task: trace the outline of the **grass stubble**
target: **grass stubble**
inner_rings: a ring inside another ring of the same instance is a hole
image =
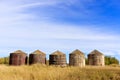
[[[64,68],[53,66],[49,66],[37,64],[33,64],[35,65],[27,66],[29,65],[18,66],[14,66],[0,65],[0,80],[120,80],[120,67],[111,67],[107,66],[105,67],[91,66],[87,66],[83,68],[77,67],[64,67]]]

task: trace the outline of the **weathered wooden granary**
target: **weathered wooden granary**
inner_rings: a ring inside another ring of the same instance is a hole
[[[104,64],[104,55],[100,52],[97,50],[92,51],[89,55],[88,53],[88,64],[91,65],[100,66],[104,66],[105,62]]]
[[[69,65],[72,66],[77,66],[84,67],[85,65],[85,58],[84,53],[77,49],[76,50],[69,54]]]
[[[52,65],[62,66],[66,66],[66,62],[67,64],[66,59],[66,55],[63,53],[57,50],[58,51],[56,51],[49,55],[49,64]]]
[[[27,64],[27,54],[24,52],[20,50],[18,50],[12,53],[10,53],[10,56],[9,65],[17,65],[15,66],[19,65],[23,65]]]
[[[35,51],[29,55],[29,64],[36,64],[34,63],[46,64],[46,54],[39,50],[37,50]]]

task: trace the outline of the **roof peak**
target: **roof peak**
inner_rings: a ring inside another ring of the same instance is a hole
[[[63,55],[64,53],[58,50],[56,51],[51,54],[52,55]]]
[[[27,54],[21,50],[17,50],[11,53],[22,53]]]
[[[35,50],[35,51],[30,54],[45,54],[45,53],[39,50]]]
[[[96,50],[94,50],[89,54],[98,54],[102,55],[104,54],[99,51],[95,49]]]
[[[84,53],[78,49],[74,50],[71,54],[80,54],[84,55]]]

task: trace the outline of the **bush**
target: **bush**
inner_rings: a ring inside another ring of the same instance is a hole
[[[105,65],[118,64],[119,64],[119,60],[118,60],[114,57],[109,56],[105,56]]]

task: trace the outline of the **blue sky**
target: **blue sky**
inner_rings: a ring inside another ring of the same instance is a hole
[[[9,53],[14,51],[20,49],[26,52],[26,53],[30,53],[37,49],[39,49],[47,54],[47,55],[57,50],[59,50],[67,54],[67,58],[69,53],[76,49],[83,51],[86,55],[92,51],[92,50],[97,49],[106,55],[114,56],[118,58],[119,60],[120,56],[120,8],[120,4],[118,0],[1,0],[0,3],[0,55],[1,57],[5,56],[9,56]]]

